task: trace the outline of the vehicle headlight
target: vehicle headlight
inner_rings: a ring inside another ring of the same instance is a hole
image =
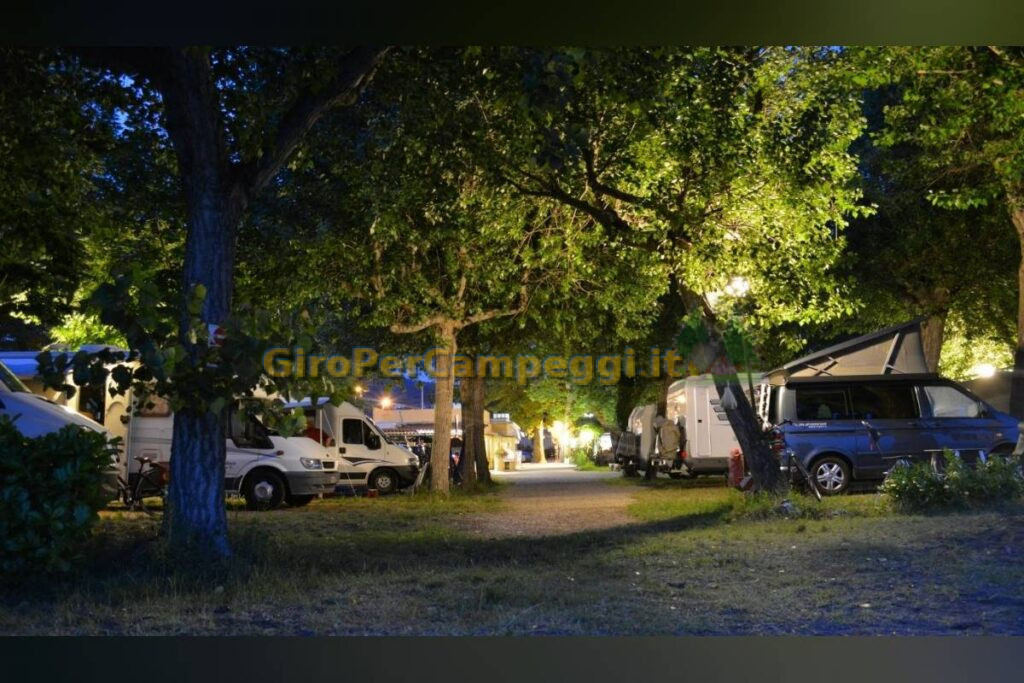
[[[304,457],[300,459],[302,466],[308,469],[322,469],[323,467],[321,459],[309,458],[304,458]]]

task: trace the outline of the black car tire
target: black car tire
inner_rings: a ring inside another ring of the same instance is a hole
[[[250,510],[272,510],[278,508],[284,502],[287,491],[283,478],[273,470],[265,469],[260,469],[246,475],[243,487],[243,495],[246,501],[246,507]]]
[[[389,468],[380,468],[373,471],[367,479],[367,487],[371,489],[375,489],[381,494],[389,494],[397,490],[398,484],[398,477],[396,472]]]

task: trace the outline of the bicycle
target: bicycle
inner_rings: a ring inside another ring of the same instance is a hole
[[[140,464],[140,469],[133,484],[118,475],[118,485],[121,500],[129,510],[145,512],[152,515],[153,511],[146,508],[144,499],[148,497],[161,497],[162,504],[166,499],[166,489],[169,479],[169,465],[162,462],[156,462],[145,456],[135,456],[134,460]]]

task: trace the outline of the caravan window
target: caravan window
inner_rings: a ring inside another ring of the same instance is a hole
[[[894,419],[915,418],[919,416],[912,386],[908,384],[884,384],[853,386],[850,390],[850,394],[852,410],[852,417],[856,419]]]
[[[924,391],[932,410],[932,416],[936,418],[950,418],[954,417],[977,418],[980,413],[980,404],[974,399],[953,387],[942,385],[923,386]]]
[[[811,421],[833,419],[848,419],[849,411],[847,406],[845,390],[832,388],[797,388],[795,392],[796,398],[797,419]]]

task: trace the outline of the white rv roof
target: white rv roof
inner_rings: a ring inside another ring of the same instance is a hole
[[[289,409],[299,407],[306,408],[312,406],[312,400],[309,396],[296,401],[289,401],[284,403],[284,407]],[[319,397],[316,405],[321,406],[329,402],[328,397]]]

